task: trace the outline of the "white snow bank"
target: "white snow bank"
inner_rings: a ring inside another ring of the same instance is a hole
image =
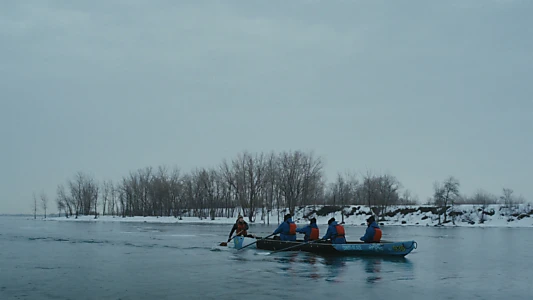
[[[507,208],[501,205],[490,205],[486,207],[482,215],[481,205],[459,205],[447,210],[449,222],[441,226],[484,227],[533,227],[533,220],[532,207],[528,204],[518,206],[512,209]],[[383,215],[384,219],[378,222],[385,226],[433,226],[438,225],[438,215],[433,213],[436,209],[431,206],[395,206],[390,208]],[[72,217],[68,218],[62,217],[45,219],[49,221],[73,221],[96,222],[135,222],[160,223],[207,224],[233,224],[238,214],[237,211],[232,218],[218,217],[214,220],[195,217],[185,217],[181,219],[173,217],[145,217],[139,216],[135,217],[101,216],[96,219],[92,216],[81,216],[76,219]],[[297,208],[293,218],[296,223],[304,224],[309,221],[305,216],[316,217],[318,224],[326,224],[329,219],[333,217],[340,222],[342,218],[340,210],[323,216],[317,214],[323,206],[306,206]],[[370,215],[368,206],[353,205],[344,207],[344,224],[350,226],[366,226],[365,221]],[[270,223],[274,225],[278,224],[278,215],[282,222],[286,210],[272,212],[269,217]],[[261,224],[267,224],[267,214],[263,217],[260,211],[256,213],[254,222],[249,222],[248,217],[244,218],[250,223]],[[450,216],[453,211],[456,215],[454,225]],[[443,214],[440,222],[444,221]],[[483,222],[480,221],[483,216]]]

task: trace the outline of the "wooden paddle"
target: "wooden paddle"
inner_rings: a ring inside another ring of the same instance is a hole
[[[239,251],[245,248],[255,244],[259,241],[257,240],[261,240],[261,239],[257,239],[256,241],[245,246],[237,250]],[[266,239],[276,234],[274,233],[264,238],[262,238],[262,239]]]
[[[227,246],[227,243],[234,239],[235,238],[241,233],[243,232],[241,231],[239,232],[234,236],[230,239],[229,238],[228,242],[221,242],[219,246]]]
[[[288,250],[291,249],[293,249],[304,245],[311,244],[321,241],[323,241],[323,239],[317,239],[319,240],[309,241],[305,243],[300,244],[286,248],[282,249],[267,253],[265,253],[265,255],[269,255],[275,253]]]

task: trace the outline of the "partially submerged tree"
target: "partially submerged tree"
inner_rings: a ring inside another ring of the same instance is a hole
[[[112,181],[108,181],[104,180],[102,184],[102,194],[101,192],[102,200],[102,215],[106,215],[106,208],[108,212],[112,211],[111,205],[112,207],[111,201],[111,197],[113,186],[113,185]]]
[[[59,184],[57,188],[57,196],[56,200],[58,209],[60,212],[62,208],[63,210],[66,218],[68,218],[73,214],[73,210],[72,201],[67,194],[63,185]]]
[[[90,215],[92,210],[95,209],[95,203],[98,199],[98,185],[95,179],[91,176],[82,172],[78,172],[74,177],[74,179],[67,181],[67,184],[70,192],[70,196],[66,194],[63,187],[61,185],[58,189],[63,193],[65,193],[64,197],[57,197],[60,198],[66,198],[68,201],[70,206],[74,211],[76,218],[80,215]]]
[[[66,210],[65,204],[61,201],[58,200],[56,203],[57,203],[58,215],[60,218],[61,216],[61,211],[64,211],[66,216],[67,216],[68,219],[68,216]]]
[[[34,192],[33,194],[33,207],[34,219],[36,219],[37,213],[37,198]]]
[[[41,204],[44,211],[44,217],[46,220],[47,214],[48,202],[48,198],[47,195],[46,195],[43,190],[40,195]]]

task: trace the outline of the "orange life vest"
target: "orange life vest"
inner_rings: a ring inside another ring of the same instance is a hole
[[[289,223],[289,231],[288,235],[296,235],[296,233],[297,225],[294,223]]]
[[[344,227],[340,225],[337,225],[335,226],[337,233],[335,237],[336,238],[345,238],[345,232]]]
[[[238,223],[237,226],[237,235],[240,236],[246,236],[247,234],[247,232],[245,228],[246,228],[246,224],[244,223]]]
[[[309,235],[309,240],[318,240],[319,238],[319,229],[317,228],[311,228],[310,237]]]
[[[373,239],[373,242],[380,242],[382,236],[382,232],[381,229],[377,228],[374,228],[375,232]]]

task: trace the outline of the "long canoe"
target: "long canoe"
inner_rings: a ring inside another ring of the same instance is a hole
[[[301,251],[329,255],[354,256],[385,256],[404,257],[417,247],[416,241],[396,241],[398,242],[384,241],[377,243],[349,242],[345,244],[332,244],[328,242],[322,242],[308,243],[301,241],[283,241],[271,239],[262,239],[257,240],[256,247],[258,249],[273,251],[281,251],[285,249],[288,251]]]

